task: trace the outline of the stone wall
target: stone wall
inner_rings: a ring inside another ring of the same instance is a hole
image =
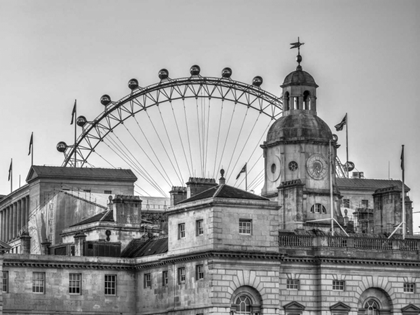
[[[108,258],[68,257],[63,256],[59,257],[28,255],[18,255],[6,254],[3,269],[9,272],[9,292],[3,293],[4,299],[3,314],[41,314],[62,313],[71,314],[75,311],[79,314],[135,314],[135,277],[131,267],[121,259]],[[76,294],[69,293],[69,275],[72,273],[81,275],[81,294]],[[105,295],[105,275],[116,275],[117,282],[115,295]],[[44,293],[33,292],[34,272],[44,273],[45,277]]]

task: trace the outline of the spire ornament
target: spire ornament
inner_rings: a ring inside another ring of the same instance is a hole
[[[302,56],[300,54],[300,46],[304,45],[304,43],[301,43],[299,38],[298,36],[298,41],[293,43],[290,43],[291,46],[290,49],[298,48],[298,54],[296,58],[297,63],[298,61],[298,65],[296,69],[297,70],[302,70],[302,68],[300,64],[302,60]]]

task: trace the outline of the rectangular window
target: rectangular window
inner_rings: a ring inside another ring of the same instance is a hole
[[[240,219],[239,222],[239,232],[240,234],[244,234],[251,235],[252,233],[252,220],[246,219]]]
[[[182,268],[178,268],[178,283],[181,284],[185,283],[186,277],[186,271],[185,267],[180,267]]]
[[[203,222],[203,220],[197,220],[196,223],[196,236],[203,235],[204,231]]]
[[[361,203],[362,204],[362,208],[363,208],[367,209],[369,205],[369,201],[367,200],[362,200]]]
[[[185,223],[182,223],[178,224],[178,239],[184,238],[185,236]]]
[[[116,290],[117,276],[115,275],[105,275],[105,295],[116,295]]]
[[[345,289],[345,281],[343,280],[333,280],[333,290],[336,291],[344,291]]]
[[[416,285],[414,282],[408,282],[404,283],[404,292],[407,293],[415,293],[415,289]]]
[[[343,207],[348,208],[350,208],[350,200],[348,199],[343,199]]]
[[[202,265],[197,265],[196,268],[196,280],[200,280],[204,279],[204,266]]]
[[[104,190],[104,194],[112,194],[112,190]]]
[[[33,272],[33,292],[36,293],[44,293],[45,291],[45,273],[43,272]]]
[[[72,294],[81,294],[82,275],[80,274],[74,273],[70,273],[69,276],[69,293]]]
[[[152,284],[151,286],[151,274],[149,273],[145,274],[144,275],[144,288],[151,288]]]
[[[299,290],[300,282],[300,280],[298,279],[287,279],[287,289],[290,290]]]
[[[162,274],[162,286],[167,286],[168,284],[168,271],[163,271]]]
[[[33,272],[33,292],[36,293],[45,293],[45,273],[43,272]]]
[[[9,291],[9,276],[8,271],[3,271],[2,274],[3,279],[2,284],[2,291],[6,293]]]

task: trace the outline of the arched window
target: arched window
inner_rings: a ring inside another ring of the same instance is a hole
[[[310,211],[313,213],[321,213],[326,214],[326,210],[325,206],[324,206],[321,204],[317,203],[313,205],[312,206]]]
[[[303,109],[308,110],[310,110],[311,104],[310,94],[309,91],[305,91],[303,95]]]
[[[260,315],[262,302],[260,293],[254,288],[249,286],[242,286],[234,290],[236,291],[232,294],[231,301],[231,308],[230,313],[231,315],[236,314]]]
[[[299,109],[299,99],[298,97],[294,97],[293,100],[294,100],[294,104],[293,109]]]
[[[379,305],[377,301],[373,299],[369,299],[371,300],[366,301],[364,307],[365,311],[365,315],[378,315],[379,313]]]
[[[284,95],[284,103],[286,107],[286,111],[290,110],[290,99],[289,92],[286,92]]]
[[[252,303],[250,298],[246,295],[242,295],[238,297],[237,298],[235,302],[236,306],[236,314],[251,314],[252,308]]]

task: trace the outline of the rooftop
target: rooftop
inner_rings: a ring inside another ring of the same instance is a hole
[[[370,191],[371,190],[376,191],[374,190],[395,186],[401,189],[402,185],[402,180],[384,179],[369,179],[363,178],[365,179],[355,178],[337,178],[336,181],[338,188],[343,190],[347,189],[354,190],[366,190]],[[405,185],[405,192],[411,191],[409,187]]]

